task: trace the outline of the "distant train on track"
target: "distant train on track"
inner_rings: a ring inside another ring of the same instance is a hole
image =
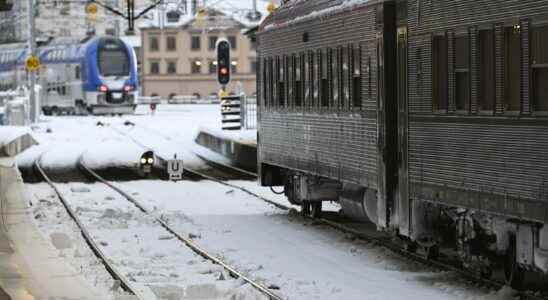
[[[399,237],[410,250],[420,249],[428,256],[436,255],[441,246],[448,245],[457,251],[463,265],[488,277],[496,264],[503,265],[507,282],[516,287],[520,285],[525,270],[548,274],[548,7],[544,1],[478,0],[393,1],[320,0],[316,1],[288,1],[264,21],[258,32],[260,67],[258,74],[259,107],[258,156],[260,182],[265,186],[285,186],[285,193],[291,203],[301,205],[305,212],[320,213],[322,201],[339,201],[345,213],[374,222],[379,229]]]
[[[38,83],[41,87],[40,94],[42,111],[45,115],[82,113],[101,114],[132,114],[136,108],[138,94],[137,62],[134,50],[120,39],[112,37],[96,37],[83,41],[54,40],[38,47],[38,53],[41,63],[41,67],[38,76]],[[14,44],[12,45],[0,45],[0,91],[14,89],[26,81],[27,73],[25,66],[25,60],[28,55],[28,51],[24,44]]]

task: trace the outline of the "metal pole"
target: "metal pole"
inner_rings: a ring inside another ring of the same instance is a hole
[[[257,13],[257,0],[252,0],[252,4],[254,6],[252,6],[253,8],[253,12],[256,17]]]
[[[30,111],[30,119],[31,123],[37,123],[39,116],[39,112],[40,110],[38,100],[35,94],[36,76],[36,71],[30,71],[29,74],[30,81],[29,84],[30,93],[29,97]],[[36,56],[35,31],[35,19],[34,21],[35,13],[34,0],[28,0],[28,29],[29,33],[28,40],[29,55]]]
[[[121,35],[120,32],[121,28],[120,27],[120,21],[118,17],[116,16],[114,16],[115,20],[115,25],[114,23],[115,29],[115,36],[118,37]],[[117,9],[119,9],[119,0],[114,0],[114,7]]]

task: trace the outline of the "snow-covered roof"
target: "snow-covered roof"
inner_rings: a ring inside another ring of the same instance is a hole
[[[371,2],[377,2],[382,0],[343,0],[327,2],[320,4],[318,8],[309,10],[305,13],[288,16],[288,12],[291,10],[295,10],[299,6],[303,7],[309,5],[314,5],[316,4],[306,0],[290,0],[281,5],[278,11],[282,16],[278,19],[275,12],[272,19],[267,20],[262,26],[262,32],[273,29],[287,26],[293,24],[306,21],[313,19],[325,17],[334,14],[339,13],[343,11],[352,9],[357,6],[367,4]]]
[[[259,25],[268,15],[267,7],[270,1],[266,0],[257,0],[257,10],[260,14],[260,18],[255,20],[248,18],[253,11],[252,0],[222,0],[220,1],[208,1],[206,8],[223,14],[233,19],[245,27],[253,27]],[[189,9],[187,12],[182,11],[179,4],[173,3],[167,3],[164,7],[156,9],[149,14],[147,19],[144,20],[139,23],[139,28],[157,28],[163,26],[169,28],[181,27],[188,24],[196,19],[196,16],[191,13]],[[177,22],[169,22],[166,15],[169,11],[177,11],[182,14]]]

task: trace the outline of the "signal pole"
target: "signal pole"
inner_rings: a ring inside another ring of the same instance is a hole
[[[30,92],[29,96],[30,112],[30,119],[31,123],[37,123],[40,110],[38,100],[35,93],[36,77],[36,71],[29,71],[29,77],[30,81],[29,84]],[[35,13],[34,0],[28,0],[28,42],[29,56],[36,56],[35,31],[35,19],[34,21]]]

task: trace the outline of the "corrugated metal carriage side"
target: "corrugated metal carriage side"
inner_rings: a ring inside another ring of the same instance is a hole
[[[376,97],[377,67],[376,42],[379,28],[376,19],[378,1],[340,8],[341,1],[309,1],[276,14],[269,19],[259,36],[261,67],[258,82],[261,95],[259,137],[259,153],[264,184],[270,180],[280,180],[274,174],[283,170],[293,170],[314,176],[376,188],[378,183],[377,164],[377,124]],[[296,24],[287,24],[275,29],[272,28],[296,18],[302,20]],[[299,197],[291,197],[293,201],[300,202]],[[323,17],[315,17],[323,12]]]
[[[455,243],[464,265],[489,275],[493,256],[504,255],[507,280],[516,286],[524,269],[548,272],[548,225],[548,156],[544,153],[548,147],[548,19],[548,8],[543,1],[482,0],[478,1],[297,1],[282,8],[267,19],[259,34],[260,69],[258,78],[259,98],[259,160],[260,178],[263,185],[285,185],[285,192],[291,202],[302,205],[305,212],[312,208],[321,210],[321,201],[338,199],[346,213],[373,221],[379,227],[400,237],[414,250],[417,244],[432,254],[445,239]]]

